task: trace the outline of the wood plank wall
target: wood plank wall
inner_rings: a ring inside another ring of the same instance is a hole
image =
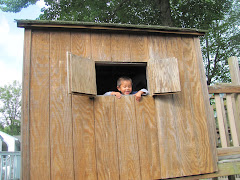
[[[203,84],[205,79],[202,69],[201,57],[198,40],[194,37],[152,34],[130,34],[124,33],[114,34],[98,32],[57,31],[53,32],[37,30],[26,30],[25,35],[23,105],[22,137],[23,163],[22,179],[26,180],[81,179],[157,179],[210,173],[216,171],[216,152],[214,138],[212,138],[213,124],[208,116],[208,101],[205,95],[207,91]],[[174,95],[151,97],[144,97],[140,103],[136,102],[131,96],[118,100],[113,97],[98,96],[93,100],[86,96],[72,95],[67,93],[67,64],[66,51],[70,51],[74,54],[100,61],[146,62],[151,58],[163,58],[174,57],[178,58],[181,86],[181,92]]]
[[[49,74],[50,86],[50,122],[50,144],[51,160],[50,158],[51,166],[51,179],[74,179],[73,162],[73,137],[73,128],[71,114],[71,97],[68,93],[68,84],[66,76],[67,76],[66,63],[66,52],[70,50],[71,46],[70,32],[50,32],[50,70]],[[68,150],[71,149],[71,151]]]
[[[50,33],[46,33],[41,31],[38,32],[32,32],[31,60],[31,66],[30,89],[30,115],[29,113],[30,119],[29,135],[30,153],[30,179],[45,179],[47,180],[51,178],[51,155],[50,132],[50,57]]]

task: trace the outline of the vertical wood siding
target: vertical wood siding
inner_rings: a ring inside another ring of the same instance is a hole
[[[22,115],[21,124],[22,141],[21,146],[21,155],[22,159],[24,159],[21,163],[21,168],[25,170],[21,172],[21,179],[29,180],[30,178],[30,144],[29,140],[30,136],[29,132],[30,118],[29,120],[30,110],[30,87],[31,67],[30,61],[31,57],[31,46],[32,40],[31,42],[32,35],[32,31],[26,29],[24,33],[24,54],[23,61],[24,59],[23,68],[23,74],[22,93],[23,91],[22,98],[22,112],[21,117]]]
[[[115,100],[116,112],[117,136],[119,158],[120,178],[121,180],[130,179],[141,179],[140,168],[139,152],[137,134],[136,120],[135,107],[134,97],[132,96],[123,96],[122,98]]]
[[[82,96],[72,95],[72,106],[73,126],[73,130],[74,164],[74,169],[75,179],[84,180],[97,179],[96,158],[95,141],[94,118],[94,112],[93,101],[89,99],[90,98],[86,96]],[[88,58],[92,58],[91,49],[91,37],[89,33],[71,32],[71,52],[77,55]]]
[[[106,180],[119,179],[120,172],[119,171],[118,145],[117,142],[117,131],[115,111],[115,99],[110,96],[100,96],[94,100],[94,106],[95,125],[96,147],[97,168],[98,180]]]
[[[51,157],[51,179],[73,179],[74,176],[73,171],[73,140],[72,136],[73,128],[71,114],[71,96],[68,92],[67,85],[68,84],[67,77],[67,73],[66,52],[70,50],[70,32],[51,32],[50,35],[50,135]]]
[[[78,180],[88,180],[97,179],[96,160],[95,139],[94,122],[93,101],[88,98],[90,97],[84,96],[73,95],[72,98],[72,105],[73,127],[73,133],[74,161],[74,165],[73,163],[74,169],[75,179]]]
[[[49,32],[34,31],[32,34],[31,67],[30,92],[30,141],[30,179],[49,180],[50,178],[51,165],[50,164],[51,160],[50,153],[50,126],[49,128],[50,94],[49,70],[50,48],[50,39]]]
[[[92,33],[91,36],[91,45],[92,59],[95,61],[111,61],[111,36],[110,34],[102,33]]]
[[[147,41],[148,41],[146,34],[144,35],[135,35],[131,34],[128,40],[130,45],[130,61],[133,62],[147,62],[149,58],[148,53],[148,45]]]
[[[131,62],[130,47],[130,39],[129,34],[126,34],[122,33],[124,34],[120,34],[112,35],[111,38],[111,59],[112,61],[121,62]]]
[[[161,174],[160,169],[161,171],[160,160],[159,152],[158,135],[158,131],[157,124],[155,118],[156,113],[155,112],[155,105],[154,98],[150,97],[151,96],[147,96],[142,98],[143,99],[139,102],[135,101],[137,126],[138,143],[140,159],[141,175],[142,179],[159,179],[161,178]]]
[[[175,56],[178,60],[179,62],[180,82],[184,82],[185,83],[181,83],[182,88],[180,93],[173,96],[174,101],[176,105],[176,113],[179,118],[176,119],[177,126],[179,130],[178,129],[179,137],[179,141],[181,152],[180,150],[181,156],[183,169],[182,170],[182,174],[197,174],[199,173],[199,169],[197,153],[198,143],[195,138],[194,135],[195,130],[193,126],[194,119],[194,115],[192,113],[190,99],[189,92],[190,94],[189,88],[189,84],[185,79],[185,67],[186,69],[185,61],[185,57],[183,54],[184,48],[183,44],[182,39],[181,37],[176,37],[174,40],[172,37],[170,42],[172,46],[171,49],[175,49],[174,51],[170,51],[167,53],[171,53],[171,56]],[[174,46],[176,47],[178,48],[174,48]]]
[[[217,163],[214,163],[218,161],[218,159],[216,146],[216,127],[215,120],[212,109],[211,109],[209,101],[209,96],[206,92],[207,90],[207,86],[205,77],[205,73],[203,63],[202,55],[201,51],[200,42],[199,38],[194,37],[194,44],[196,56],[196,63],[198,63],[200,80],[201,81],[201,85],[203,102],[205,110],[205,114],[207,126],[209,142],[210,146],[209,147],[209,152],[207,161],[208,167],[207,165],[205,171],[211,171],[213,172],[218,170]]]
[[[196,38],[183,36],[147,34],[143,35],[136,35],[124,33],[120,34],[109,34],[102,32],[59,32],[35,31],[26,31],[25,40],[23,106],[23,150],[23,162],[23,169],[22,177],[29,179],[65,179],[69,180],[78,179],[158,179],[210,173],[217,170],[216,157],[213,134],[213,123],[209,117],[207,90],[204,84],[205,80],[201,58],[199,42]],[[146,62],[150,59],[177,57],[180,75],[181,92],[173,95],[150,97],[144,97],[141,102],[136,102],[134,96],[125,96],[121,98],[98,96],[94,99],[84,96],[67,94],[67,64],[66,51],[70,51],[74,54],[98,61],[131,62]]]
[[[159,150],[160,155],[161,173],[161,177],[176,177],[182,175],[181,171],[182,163],[180,150],[179,141],[177,134],[178,128],[176,124],[176,120],[180,117],[176,117],[175,110],[175,104],[173,100],[173,95],[166,95],[164,96],[157,96],[155,99],[155,104],[157,114],[156,119],[158,126]],[[173,49],[177,48],[176,46],[172,47],[168,47],[168,37],[162,36],[156,37],[152,35],[149,39],[149,50],[151,53],[151,59],[159,59],[157,58],[163,59],[169,57],[167,53]]]

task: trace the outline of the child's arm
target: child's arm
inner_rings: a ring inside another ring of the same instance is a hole
[[[117,97],[119,100],[121,97],[121,93],[117,92],[112,92],[114,91],[110,92],[106,92],[104,95],[110,96],[113,95]]]
[[[148,95],[149,93],[147,89],[141,89],[140,91],[144,92],[143,93],[142,95]]]
[[[146,89],[142,89],[135,94],[133,95],[135,96],[137,101],[140,101],[141,100],[141,96],[144,95],[148,95],[148,91]]]

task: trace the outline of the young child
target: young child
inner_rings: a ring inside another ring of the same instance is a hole
[[[118,99],[121,98],[122,95],[128,95],[133,94],[136,98],[137,101],[140,101],[141,100],[141,96],[143,95],[147,95],[149,94],[147,90],[146,89],[142,89],[139,91],[132,91],[132,79],[128,77],[120,77],[117,82],[117,89],[121,92],[108,92],[103,95],[113,95],[117,97]]]

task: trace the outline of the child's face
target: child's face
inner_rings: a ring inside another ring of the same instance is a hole
[[[132,85],[131,81],[127,80],[123,80],[125,81],[121,81],[121,85],[116,88],[124,95],[129,95],[132,91]]]

